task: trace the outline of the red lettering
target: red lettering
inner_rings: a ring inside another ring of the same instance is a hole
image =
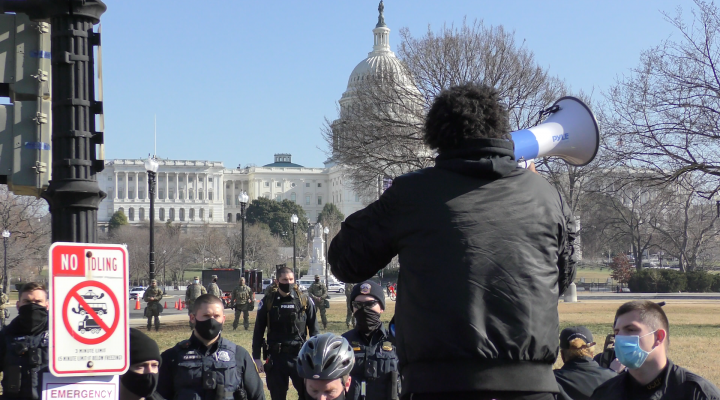
[[[85,249],[80,246],[57,246],[52,249],[52,263],[53,275],[58,276],[74,276],[85,277],[85,259]]]

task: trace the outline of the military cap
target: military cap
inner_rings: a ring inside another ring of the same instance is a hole
[[[314,277],[315,279],[319,279],[321,277],[319,275],[315,275]]]
[[[199,280],[199,277],[198,276],[194,276],[193,280],[194,279],[195,280]]]

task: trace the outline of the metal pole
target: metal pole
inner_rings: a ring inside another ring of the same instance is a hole
[[[96,131],[95,117],[103,112],[103,103],[95,99],[94,64],[94,46],[100,45],[100,35],[93,31],[93,25],[99,23],[100,17],[106,10],[106,5],[101,0],[88,0],[82,1],[66,0],[46,1],[3,2],[4,11],[25,12],[33,19],[50,19],[51,26],[52,74],[52,173],[48,190],[41,195],[48,202],[52,221],[52,241],[91,243],[97,242],[97,212],[99,204],[106,195],[99,187],[96,174],[104,169],[104,160],[97,158],[96,145],[104,145],[103,133]]]
[[[296,240],[295,229],[296,225],[297,224],[293,223],[293,230],[292,228],[293,234],[293,269],[294,275],[298,280],[298,275],[296,265]]]
[[[154,240],[154,222],[155,218],[154,207],[155,187],[156,179],[156,173],[152,171],[148,171],[148,191],[150,198],[150,210],[149,214],[150,220],[149,253],[149,277],[151,280],[155,278],[155,263]],[[162,284],[165,285],[165,282]]]
[[[8,281],[7,260],[7,249],[8,239],[9,238],[5,237],[3,238],[4,244],[4,276],[3,289],[3,293],[8,294],[8,288],[9,286]],[[2,311],[1,309],[0,312]]]
[[[325,233],[325,280],[326,288],[329,288],[328,281],[328,245],[329,247],[328,238],[328,233]]]
[[[245,208],[246,204],[241,202],[241,240],[242,244],[241,249],[242,253],[241,254],[241,273],[243,277],[245,273]]]

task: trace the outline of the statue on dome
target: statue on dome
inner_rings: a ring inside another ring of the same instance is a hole
[[[381,0],[379,4],[378,10],[379,12],[378,22],[377,26],[385,26],[384,15],[383,16],[384,8],[383,0]]]

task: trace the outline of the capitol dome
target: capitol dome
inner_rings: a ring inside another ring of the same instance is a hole
[[[341,107],[347,106],[352,100],[353,95],[357,85],[372,77],[392,76],[396,82],[407,84],[411,82],[407,75],[405,65],[395,55],[390,49],[389,38],[390,30],[385,23],[383,14],[384,6],[382,0],[378,8],[379,11],[378,22],[376,26],[373,30],[374,39],[373,50],[369,52],[367,58],[361,61],[353,70],[349,78],[347,88],[343,94],[340,103]]]

